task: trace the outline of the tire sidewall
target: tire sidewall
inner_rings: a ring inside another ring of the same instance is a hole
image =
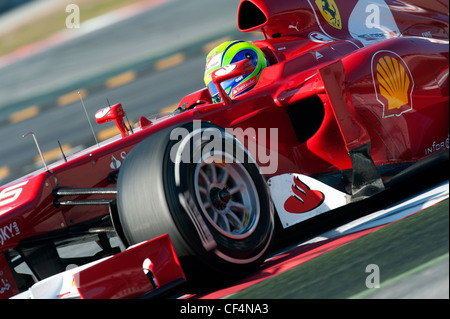
[[[201,123],[201,128],[195,128],[192,123],[188,123],[182,127],[193,133],[186,137],[189,141],[176,142],[170,141],[166,150],[166,157],[164,161],[164,171],[166,172],[164,182],[166,198],[170,212],[182,236],[197,255],[201,255],[212,263],[215,267],[219,267],[218,263],[226,269],[233,270],[234,264],[242,267],[258,264],[264,259],[271,241],[274,227],[274,222],[272,205],[264,177],[260,174],[258,166],[242,145],[230,134],[220,127],[207,123]],[[241,163],[247,171],[257,189],[260,213],[255,229],[249,236],[239,239],[233,239],[219,232],[206,218],[195,195],[194,177],[196,168],[199,163],[194,160],[203,157],[198,153],[203,151],[209,141],[200,138],[207,129],[213,129],[222,134],[222,151],[232,149],[234,154],[228,154],[236,158],[237,147],[245,153],[245,160]],[[190,161],[186,162],[182,161],[177,162],[170,158],[171,151],[174,152],[173,147],[177,148],[177,152],[190,151]],[[236,147],[230,148],[230,142]],[[199,140],[197,134],[201,134]],[[224,147],[228,142],[228,148]],[[210,241],[212,235],[213,242]]]

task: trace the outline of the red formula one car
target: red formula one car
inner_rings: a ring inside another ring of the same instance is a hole
[[[238,10],[237,25],[242,32],[262,31],[264,39],[253,43],[263,52],[268,64],[251,90],[232,98],[221,84],[253,72],[253,65],[247,58],[216,69],[210,76],[218,94],[218,103],[214,103],[208,87],[184,97],[174,113],[155,119],[141,118],[139,127],[132,129],[124,121],[124,111],[119,103],[96,113],[97,123],[115,120],[122,134],[57,162],[0,188],[0,297],[8,298],[20,293],[22,297],[39,298],[61,297],[106,298],[150,297],[185,281],[238,276],[253,270],[263,262],[273,238],[275,224],[288,228],[320,214],[366,198],[390,188],[401,174],[412,173],[426,160],[448,160],[449,138],[449,92],[448,1],[382,0],[242,0]],[[101,249],[92,256],[69,256],[73,249],[60,250],[86,241],[95,241]],[[109,238],[118,236],[126,249],[114,248]],[[25,263],[30,273],[21,270]],[[70,264],[78,267],[67,270]]]

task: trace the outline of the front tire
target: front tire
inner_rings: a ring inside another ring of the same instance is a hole
[[[258,167],[241,143],[223,129],[207,123],[196,124],[190,123],[177,128],[169,128],[161,131],[143,141],[130,152],[120,170],[118,182],[118,211],[121,227],[126,240],[131,245],[168,233],[188,279],[198,281],[202,279],[209,280],[211,274],[215,278],[238,278],[254,270],[264,261],[273,236],[274,222],[272,205],[264,177],[260,173]]]

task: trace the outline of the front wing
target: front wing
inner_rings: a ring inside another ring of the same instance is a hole
[[[78,267],[71,269],[38,282],[24,292],[13,297],[15,299],[66,299],[70,298],[93,299],[115,299],[148,298],[161,294],[180,284],[184,283],[186,279],[168,235],[167,234],[156,238],[130,247],[121,253]]]

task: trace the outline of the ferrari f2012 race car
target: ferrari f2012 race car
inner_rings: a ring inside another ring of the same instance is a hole
[[[0,188],[0,297],[59,298],[125,298],[150,297],[186,281],[194,283],[202,278],[235,278],[253,271],[265,260],[277,226],[283,230],[340,207],[363,200],[388,189],[404,174],[413,174],[426,161],[448,161],[449,139],[449,94],[448,1],[380,0],[241,0],[236,23],[242,32],[262,31],[264,39],[252,43],[262,51],[267,64],[255,80],[228,93],[223,84],[253,72],[255,66],[246,58],[226,65],[210,56],[207,62],[216,69],[208,75],[215,92],[208,86],[183,98],[175,112],[156,119],[141,117],[138,127],[132,128],[124,119],[124,109],[120,103],[100,110],[96,115],[97,123],[116,121],[121,135],[64,158]],[[89,256],[71,256],[60,249],[89,241],[98,243],[99,251]],[[112,237],[121,239],[122,249],[111,244]],[[20,269],[24,264],[29,268],[28,273]]]

